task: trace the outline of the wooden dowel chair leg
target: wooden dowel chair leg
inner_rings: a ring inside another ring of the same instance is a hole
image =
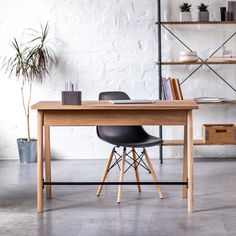
[[[150,169],[152,178],[154,182],[158,182],[158,180],[153,168],[149,157],[147,152],[145,148],[142,150],[144,150],[144,154],[147,162],[148,168]],[[157,192],[159,195],[160,199],[163,199],[163,195],[162,193],[159,185],[157,185],[156,188]]]
[[[123,149],[123,154],[121,164],[121,168],[120,172],[119,183],[122,183],[123,181],[125,169],[125,164],[126,152],[126,148]],[[122,187],[124,186],[120,185],[119,184],[118,190],[117,203],[120,204],[122,195]]]
[[[132,149],[132,156],[134,164],[134,169],[137,183],[141,182],[140,181],[139,173],[138,168],[136,157],[135,149],[133,147]],[[141,192],[141,188],[140,184],[137,184],[138,190],[140,192]]]
[[[104,183],[108,173],[108,171],[110,167],[114,153],[115,149],[115,146],[112,150],[112,151],[109,158],[103,174],[101,178],[101,181],[99,182]],[[97,191],[97,195],[98,197],[101,193],[103,187],[102,183],[101,186],[100,184]]]

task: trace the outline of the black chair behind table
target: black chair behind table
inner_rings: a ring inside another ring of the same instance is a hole
[[[145,147],[152,147],[150,146],[160,145],[163,141],[159,138],[153,136],[149,134],[144,130],[142,126],[97,126],[97,133],[98,137],[104,141],[114,145],[103,174],[101,179],[101,183],[104,183],[108,173],[116,164],[119,168],[120,172],[119,182],[123,182],[124,175],[131,167],[134,168],[137,183],[138,191],[141,192],[141,187],[138,183],[140,182],[138,167],[140,166],[146,169],[151,175],[154,182],[158,182],[157,178],[150,160],[147,152]],[[130,100],[129,96],[125,92],[112,91],[110,92],[103,92],[99,94],[99,100]],[[121,202],[122,189],[122,185],[119,185],[118,192],[117,203]],[[158,194],[162,200],[163,196],[159,185],[157,185],[156,188]],[[98,197],[101,193],[103,185],[102,184],[98,186],[97,195]],[[121,155],[117,152],[116,147],[123,147],[123,154]],[[139,155],[135,148],[143,148]],[[128,167],[125,170],[125,164],[128,163]],[[131,148],[131,151],[127,152],[127,148]],[[113,157],[115,162],[112,164]],[[147,160],[144,163],[144,157]]]

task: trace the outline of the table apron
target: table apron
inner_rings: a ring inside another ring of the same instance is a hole
[[[43,125],[54,126],[97,126],[95,125],[103,126],[110,125],[108,126],[133,125],[187,125],[187,110],[123,110],[116,110],[110,111],[102,110],[65,110],[67,111],[59,110],[43,110]]]

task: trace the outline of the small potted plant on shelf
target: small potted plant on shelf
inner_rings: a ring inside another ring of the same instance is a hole
[[[199,11],[199,18],[198,16],[199,21],[207,21],[205,22],[209,21],[209,14],[208,7],[210,6],[203,3],[202,3],[197,7]]]
[[[26,120],[27,134],[27,138],[21,138],[17,139],[17,142],[20,160],[21,163],[31,163],[36,162],[37,158],[37,140],[31,137],[30,126],[30,105],[32,94],[32,82],[40,82],[40,84],[49,72],[52,66],[57,64],[57,58],[53,49],[53,45],[48,38],[49,28],[48,22],[45,26],[41,26],[40,32],[32,29],[28,29],[29,33],[30,33],[28,37],[33,37],[26,42],[28,43],[23,43],[15,38],[9,43],[13,49],[13,55],[4,59],[3,63],[3,67],[10,77],[14,74],[16,78],[20,81],[21,85],[21,91],[22,103]]]
[[[193,6],[189,4],[185,2],[179,6],[180,12],[181,10],[180,15],[180,21],[190,21],[192,20],[191,7]]]

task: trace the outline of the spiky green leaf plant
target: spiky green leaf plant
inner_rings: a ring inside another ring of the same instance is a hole
[[[41,25],[39,32],[33,29],[27,29],[31,39],[26,43],[21,42],[15,38],[9,43],[13,49],[13,55],[4,59],[3,63],[3,67],[10,77],[14,74],[21,82],[21,92],[23,105],[27,123],[27,138],[29,142],[31,138],[30,127],[29,117],[30,119],[30,105],[32,89],[32,83],[36,81],[42,82],[44,78],[48,75],[52,66],[57,64],[57,58],[54,49],[54,45],[48,37],[49,31],[49,25],[47,22],[45,26]],[[28,96],[26,99],[25,89],[26,85],[29,90]]]

